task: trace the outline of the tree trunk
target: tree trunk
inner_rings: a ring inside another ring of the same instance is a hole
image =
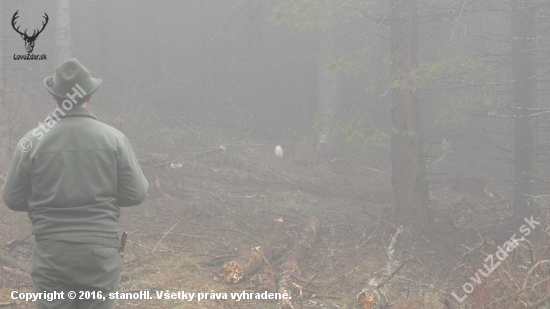
[[[272,230],[269,239],[261,246],[257,247],[251,251],[242,253],[238,258],[223,265],[223,266],[220,272],[220,277],[227,283],[237,283],[247,276],[259,270],[265,262],[270,263],[275,254],[274,247],[278,246],[285,242],[284,225],[282,219],[275,220],[275,225]]]
[[[514,168],[514,221],[518,224],[515,229],[524,223],[523,219],[535,214],[535,202],[531,197],[533,193],[532,183],[534,179],[535,143],[535,122],[533,118],[528,116],[530,112],[537,107],[536,90],[536,67],[534,51],[535,47],[535,23],[534,19],[535,5],[532,0],[511,0],[512,11],[511,16],[512,47],[513,103],[518,110],[514,123],[514,147],[515,151]]]
[[[95,11],[94,12],[95,16],[94,20],[95,24],[94,28],[95,38],[93,38],[96,43],[93,50],[94,54],[94,69],[98,71],[94,74],[103,78],[107,77],[108,68],[110,67],[109,58],[110,60],[109,45],[109,31],[106,31],[108,23],[108,19],[106,15],[108,8],[106,7],[107,3],[101,2],[96,2],[94,6]]]
[[[393,201],[400,221],[404,224],[421,230],[429,222],[428,195],[423,148],[423,143],[420,102],[418,92],[413,90],[409,78],[412,69],[418,67],[418,58],[416,0],[390,0],[390,10],[389,14],[391,35],[391,74],[393,107],[392,112],[392,125],[391,142]]]
[[[319,52],[323,55],[318,64],[318,107],[317,111],[322,115],[323,119],[321,119],[326,127],[326,129],[321,133],[329,135],[331,130],[330,126],[334,117],[338,112],[340,107],[340,102],[339,85],[338,72],[334,71],[330,72],[327,71],[328,67],[334,62],[334,42],[332,33],[328,32],[321,32],[319,36]],[[336,156],[338,151],[337,144],[330,135],[324,151],[324,155],[330,158]]]
[[[4,48],[4,27],[0,27],[0,175],[7,172],[7,170],[10,158],[9,140],[10,128],[9,126],[10,120],[8,108],[5,99],[5,81]],[[0,2],[0,25],[5,25],[4,14],[4,10],[2,2]]]
[[[56,38],[57,47],[58,65],[67,60],[71,58],[72,52],[71,47],[70,24],[70,0],[58,0],[56,3],[56,27],[57,31]]]
[[[337,113],[339,105],[339,92],[338,81],[336,72],[327,72],[327,68],[333,63],[334,59],[333,53],[334,45],[332,33],[326,32],[320,34],[319,44],[320,52],[324,54],[324,55],[319,62],[318,68],[319,94],[319,106],[318,111],[327,116],[327,120],[330,120]]]
[[[276,275],[273,271],[270,266],[264,264],[258,275],[259,281],[259,285],[256,287],[255,292],[260,293],[267,291],[269,293],[275,293],[276,291]]]
[[[206,31],[208,26],[207,11],[206,4],[207,6],[207,1],[201,1],[200,6],[200,18],[199,22],[200,28],[201,55],[201,65],[200,69],[201,79],[200,89],[201,99],[202,104],[206,104],[207,100],[208,91],[209,85],[209,69],[208,65],[209,55],[209,47],[210,39],[207,35]]]

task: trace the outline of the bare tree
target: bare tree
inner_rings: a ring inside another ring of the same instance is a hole
[[[208,23],[206,12],[207,1],[200,1],[199,17],[200,31],[201,55],[201,65],[200,69],[201,79],[201,83],[200,87],[201,93],[201,101],[206,102],[206,95],[208,92],[208,70],[209,50],[208,52],[209,39],[207,36],[206,31]]]
[[[338,78],[338,73],[334,71],[326,71],[334,61],[334,40],[333,35],[330,30],[319,33],[319,51],[324,54],[320,61],[318,63],[318,93],[319,99],[318,104],[318,111],[327,117],[328,122],[340,109],[339,101],[340,101],[339,95]]]
[[[5,98],[5,75],[4,52],[4,27],[0,27],[0,174],[5,172],[10,159],[9,140],[9,124],[10,120],[9,113]],[[2,6],[2,2],[0,2],[0,25],[5,25],[4,14],[4,7]]]
[[[58,63],[60,63],[70,58],[72,54],[71,47],[70,24],[70,0],[56,0],[56,27],[57,31],[56,40],[57,49]]]
[[[532,183],[534,179],[535,143],[535,122],[531,114],[533,110],[537,108],[536,88],[536,61],[534,56],[536,36],[535,26],[535,3],[531,0],[511,0],[512,62],[513,88],[513,102],[516,109],[516,115],[514,123],[514,148],[515,152],[514,167],[514,204],[516,221],[523,222],[523,218],[533,216],[535,209],[535,205],[532,199],[533,192]]]
[[[420,102],[418,93],[410,83],[410,71],[418,66],[417,17],[417,0],[389,0],[389,17],[391,36],[391,72],[392,98],[393,102],[391,144],[393,201],[401,221],[412,227],[421,228],[427,224],[429,219],[428,198],[428,188],[426,178],[422,131]]]

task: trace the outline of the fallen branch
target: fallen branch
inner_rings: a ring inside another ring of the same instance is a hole
[[[150,252],[153,253],[154,253],[157,247],[171,231],[180,223],[178,222],[176,223],[166,232],[164,234],[161,238],[155,245],[152,251]]]
[[[276,290],[276,276],[275,274],[269,266],[265,265],[264,264],[261,270],[258,275],[259,281],[259,286],[254,290],[258,293],[266,292],[270,293],[274,293]]]
[[[169,232],[166,234],[173,235],[182,236],[187,237],[198,238],[207,240],[225,247],[229,249],[230,249],[227,245],[219,241],[217,241],[213,239],[198,235],[186,234]]]
[[[0,264],[8,265],[10,267],[24,270],[25,272],[29,272],[30,270],[30,265],[22,261],[20,261],[14,258],[14,257],[4,250],[0,250]]]
[[[296,242],[296,243],[289,253],[286,260],[282,266],[283,272],[278,281],[278,293],[286,293],[290,296],[291,295],[292,277],[299,274],[298,264],[307,254],[310,249],[313,248],[319,237],[319,232],[321,225],[318,219],[312,217],[307,220],[300,240]],[[280,300],[279,305],[279,309],[294,309],[293,308],[290,298]]]
[[[360,309],[379,309],[387,307],[387,300],[383,296],[378,288],[369,285],[363,289],[357,296],[357,300]]]
[[[342,299],[344,297],[331,295],[319,294],[314,294],[310,297],[313,298],[324,298],[338,300]]]
[[[407,259],[393,272],[389,275],[387,279],[381,283],[375,286],[371,285],[367,285],[357,296],[357,301],[360,309],[370,309],[387,308],[387,301],[385,297],[384,298],[380,290],[380,289],[392,279],[411,259]]]
[[[220,272],[220,276],[223,281],[227,283],[237,283],[247,276],[259,270],[265,263],[268,264],[272,261],[274,255],[274,251],[273,247],[277,246],[285,242],[284,224],[282,219],[277,219],[273,228],[270,236],[266,242],[261,246],[256,247],[251,251],[242,253],[238,258],[223,265],[223,266]]]
[[[2,269],[3,271],[8,273],[17,275],[25,278],[26,279],[31,279],[31,277],[29,273],[22,271],[18,269],[14,269],[4,266],[2,266]]]
[[[0,307],[6,307],[15,306],[16,304],[16,302],[0,302]]]
[[[527,286],[527,282],[529,278],[531,275],[540,264],[545,263],[550,263],[550,260],[544,260],[537,262],[529,271],[527,274],[523,284],[522,290],[525,290],[526,286]]]

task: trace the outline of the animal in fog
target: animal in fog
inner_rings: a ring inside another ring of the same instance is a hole
[[[443,174],[442,170],[443,170],[444,163],[449,156],[453,154],[453,150],[450,142],[443,138],[443,140],[437,154],[426,164],[426,168],[429,173],[435,175]]]
[[[287,171],[289,166],[295,163],[300,164],[307,165],[309,172],[317,164],[324,149],[327,142],[327,137],[323,134],[313,143],[304,145],[302,144],[283,144],[276,146],[275,151],[277,163],[276,161],[275,167],[281,167]]]

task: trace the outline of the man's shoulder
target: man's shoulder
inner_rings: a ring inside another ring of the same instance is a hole
[[[92,120],[87,128],[84,133],[86,135],[88,134],[99,138],[100,136],[109,140],[113,140],[117,143],[124,143],[129,141],[125,134],[120,131],[116,128],[98,120],[89,119]]]
[[[95,121],[93,125],[100,130],[110,133],[114,135],[124,137],[125,135],[120,131],[116,128],[112,126],[98,120],[96,121]]]
[[[31,156],[37,154],[55,152],[70,149],[116,149],[120,147],[126,148],[126,146],[129,142],[128,138],[119,130],[107,124],[95,119],[82,117],[76,121],[62,121],[49,126],[47,122],[41,123],[36,127],[28,131],[18,142],[18,147],[23,152],[30,151]]]
[[[88,123],[80,125],[80,129],[86,130],[87,128],[100,134],[104,134],[113,136],[122,139],[126,139],[126,136],[120,131],[114,127],[95,119],[81,117],[83,118],[78,120],[82,120]],[[46,122],[39,123],[39,125],[32,129],[28,131],[23,135],[22,139],[27,139],[33,141],[41,140],[43,138],[48,135],[51,130],[54,126],[45,121]],[[59,125],[61,127],[65,126],[62,124],[57,124],[56,122],[55,126]]]

